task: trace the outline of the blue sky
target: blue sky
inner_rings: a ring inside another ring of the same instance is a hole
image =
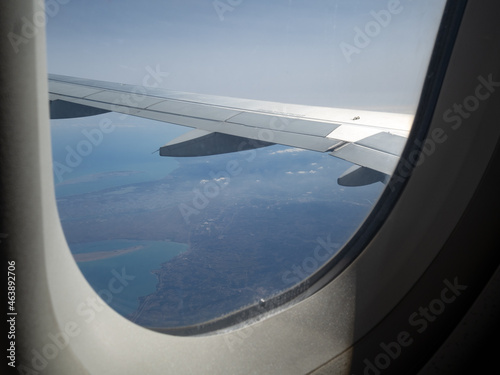
[[[170,75],[160,83],[162,87],[178,90],[275,101],[337,107],[359,107],[384,110],[392,109],[409,111],[415,108],[444,0],[400,1],[397,6],[398,12],[369,40],[369,44],[347,61],[340,46],[343,42],[353,45],[357,29],[363,30],[374,19],[372,13],[385,12],[393,1],[344,0],[340,1],[301,1],[219,0],[225,6],[218,13],[213,0],[136,1],[128,0],[89,1],[73,0],[59,7],[58,13],[48,19],[47,30],[49,72],[125,83],[140,84],[149,67],[157,67]]]

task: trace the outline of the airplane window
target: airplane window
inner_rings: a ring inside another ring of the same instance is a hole
[[[104,301],[126,318],[138,324],[157,329],[177,329],[205,324],[254,306],[265,306],[273,298],[284,303],[307,289],[307,280],[349,250],[349,241],[368,216],[388,183],[407,139],[413,121],[445,1],[303,1],[247,2],[239,0],[144,2],[127,1],[46,2],[49,76],[54,179],[59,215],[69,247],[82,273]]]

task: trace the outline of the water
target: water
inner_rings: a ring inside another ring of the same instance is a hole
[[[89,283],[108,304],[119,313],[126,316],[134,312],[138,306],[138,298],[154,292],[157,282],[157,278],[151,271],[160,268],[160,265],[188,249],[187,245],[166,241],[144,241],[122,240],[107,241],[87,243],[72,245],[71,249],[74,254],[85,254],[131,248],[142,246],[142,249],[119,255],[97,260],[80,262],[76,262]]]
[[[161,179],[177,168],[179,163],[173,158],[160,157],[156,151],[164,144],[190,130],[182,127],[160,122],[130,117],[121,120],[118,114],[111,113],[98,116],[63,120],[52,120],[52,150],[54,166],[54,180],[57,198],[72,195],[98,191],[107,188]],[[103,122],[109,124],[109,132],[104,133],[98,125]]]

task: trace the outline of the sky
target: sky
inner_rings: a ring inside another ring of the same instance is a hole
[[[345,0],[332,1],[322,0],[278,0],[274,1],[248,0],[205,0],[95,1],[72,0],[50,13],[47,26],[48,64],[50,73],[62,74],[125,83],[140,84],[150,68],[162,72],[160,87],[183,91],[312,105],[411,112],[415,110],[442,10],[444,0],[391,0],[387,1]]]

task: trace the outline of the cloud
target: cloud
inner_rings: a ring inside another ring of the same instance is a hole
[[[289,149],[280,150],[272,152],[269,155],[281,154],[290,153],[302,152],[307,151],[307,150],[299,148],[287,148]]]
[[[317,172],[314,170],[310,170],[308,171],[299,171],[296,173],[301,174],[314,174]]]

